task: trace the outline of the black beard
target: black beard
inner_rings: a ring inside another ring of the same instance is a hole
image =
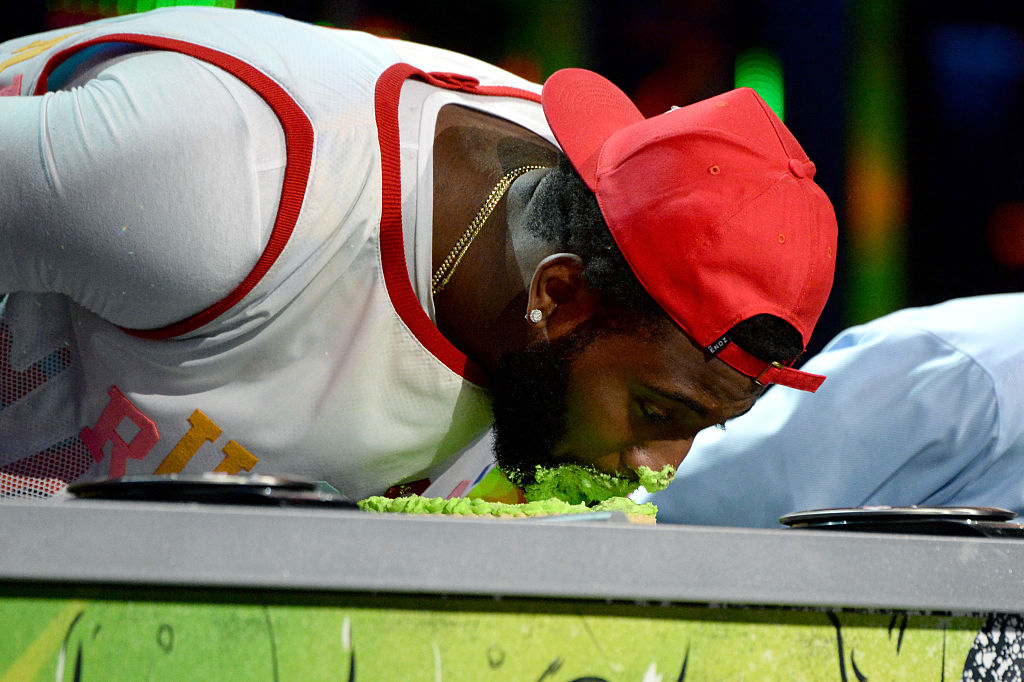
[[[495,433],[494,451],[497,464],[518,485],[532,484],[537,466],[549,468],[565,462],[556,461],[551,453],[566,433],[567,399],[570,372],[574,361],[581,351],[598,336],[592,329],[580,328],[552,342],[541,342],[503,356],[496,371],[493,392],[494,429]]]

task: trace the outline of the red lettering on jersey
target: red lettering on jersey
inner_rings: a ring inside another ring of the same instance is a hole
[[[12,84],[0,88],[0,96],[19,96],[21,91],[22,81],[22,74],[18,74],[14,79]]]
[[[96,462],[100,462],[105,456],[104,448],[109,442],[111,445],[110,476],[117,477],[125,475],[127,458],[143,460],[159,439],[159,433],[155,423],[130,402],[115,385],[108,390],[110,400],[93,428],[86,427],[80,432],[80,436]],[[132,422],[138,430],[127,443],[117,430],[126,419]]]

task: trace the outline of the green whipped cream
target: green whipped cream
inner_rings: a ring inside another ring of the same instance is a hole
[[[641,485],[651,493],[667,488],[675,473],[674,467],[666,466],[660,472],[641,466],[637,471],[638,480],[605,474],[592,469],[574,465],[562,465],[554,468],[537,467],[535,481],[522,487],[526,502],[521,504],[488,501],[473,497],[443,498],[430,498],[414,495],[393,498],[374,496],[358,502],[359,508],[366,511],[418,514],[441,514],[466,516],[531,517],[606,511],[620,511],[635,517],[656,517],[657,507],[652,503],[638,504],[627,497]]]
[[[657,492],[666,489],[673,479],[675,474],[675,468],[668,464],[658,472],[642,465],[637,471],[640,485],[648,492]]]
[[[522,486],[525,498],[530,501],[554,498],[573,504],[599,502],[614,497],[626,497],[641,485],[649,492],[655,492],[666,488],[675,474],[675,469],[667,464],[661,471],[656,472],[647,467],[640,467],[637,471],[639,481],[602,473],[590,468],[573,465],[562,465],[555,468],[536,467],[535,482]]]
[[[519,504],[492,502],[474,498],[429,498],[413,495],[394,499],[381,496],[373,496],[358,502],[359,508],[365,511],[417,514],[442,514],[467,516],[526,517],[572,514],[606,511],[621,511],[634,516],[656,516],[657,508],[652,503],[638,504],[625,497],[610,497],[589,508],[585,503],[571,503],[555,498],[541,499]]]

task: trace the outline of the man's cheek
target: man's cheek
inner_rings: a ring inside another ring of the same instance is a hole
[[[582,402],[575,404],[570,402],[567,414],[566,444],[568,448],[576,452],[578,456],[585,458],[592,464],[595,458],[603,456],[616,449],[618,443],[622,442],[621,434],[623,427],[621,415],[615,413],[605,401]]]

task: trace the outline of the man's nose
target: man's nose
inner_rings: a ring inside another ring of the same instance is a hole
[[[623,454],[622,462],[631,469],[636,470],[641,466],[645,466],[655,471],[661,471],[667,464],[677,469],[689,451],[692,445],[692,439],[679,440],[663,440],[653,441],[632,446]]]

